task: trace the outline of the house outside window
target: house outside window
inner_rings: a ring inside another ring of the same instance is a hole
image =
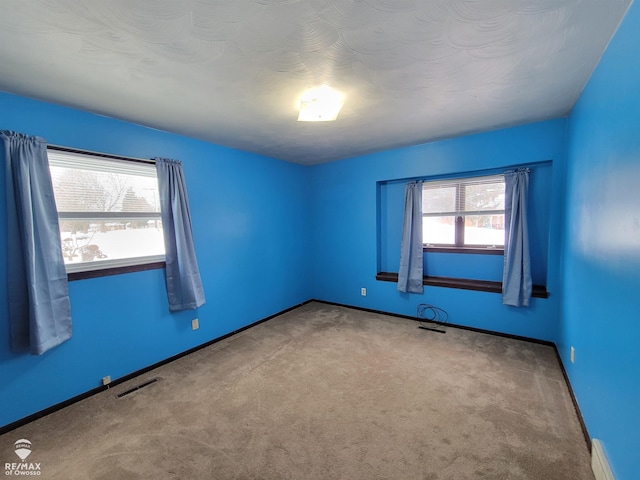
[[[481,248],[500,250],[504,249],[504,211],[505,189],[504,178],[501,174],[491,176],[475,177],[424,182],[423,187],[423,243],[426,248],[432,247]]]
[[[71,273],[147,264],[164,261],[164,245],[156,169],[154,164],[85,153],[70,152],[49,148],[48,153],[49,163],[58,213],[63,254],[67,272]]]

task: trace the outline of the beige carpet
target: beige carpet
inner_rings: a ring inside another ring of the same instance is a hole
[[[473,479],[593,480],[589,465],[589,453],[554,351],[551,347],[451,328],[444,335],[419,329],[414,321],[313,302],[0,437],[0,461],[19,462],[12,444],[23,437],[32,441],[32,453],[27,462],[39,462],[43,479],[261,479],[268,480],[297,479],[393,479],[450,480]],[[155,377],[158,381],[118,400],[115,395]]]

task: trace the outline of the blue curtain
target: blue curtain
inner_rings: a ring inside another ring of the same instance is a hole
[[[529,169],[517,169],[519,170],[505,172],[505,230],[504,263],[502,290],[503,304],[514,306],[528,306],[531,297],[532,287],[527,218],[527,202],[529,179]]]
[[[166,262],[165,277],[170,310],[175,311],[195,309],[205,304],[205,298],[195,252],[192,233],[192,226],[182,163],[178,161],[160,158],[155,158],[156,164],[161,207],[161,214],[164,236]]]
[[[71,313],[67,277],[62,253],[57,212],[47,156],[45,139],[7,131],[0,131],[0,155],[5,164],[6,176],[7,216],[7,277],[11,346],[16,351],[27,351],[38,356],[72,337]]]
[[[400,292],[409,293],[423,293],[423,254],[422,231],[422,181],[411,181],[406,184],[405,189],[405,203],[404,218],[401,247],[400,262],[397,287]]]

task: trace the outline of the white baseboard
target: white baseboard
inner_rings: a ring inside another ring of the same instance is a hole
[[[594,438],[592,441],[592,452],[591,465],[596,480],[615,480],[600,441]]]

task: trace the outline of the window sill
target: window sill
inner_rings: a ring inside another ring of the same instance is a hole
[[[494,281],[480,280],[460,278],[433,276],[423,276],[423,285],[470,290],[498,293],[502,293],[502,283]],[[398,273],[390,272],[379,272],[376,276],[376,280],[382,281],[393,282],[398,282]],[[544,285],[533,285],[532,297],[543,298],[549,298],[549,293]]]
[[[466,247],[444,246],[430,245],[428,246],[423,246],[423,252],[451,253],[482,254],[489,255],[504,255],[504,248],[480,247]]]
[[[87,279],[135,272],[156,269],[160,269],[165,267],[165,261],[150,263],[125,266],[76,272],[69,272],[67,275],[68,281]]]

